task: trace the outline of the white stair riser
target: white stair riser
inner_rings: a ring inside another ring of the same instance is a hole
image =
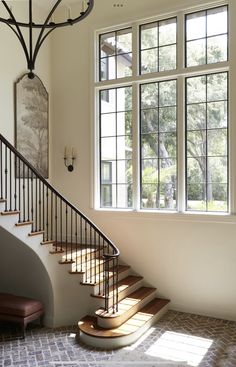
[[[118,274],[118,281],[126,277],[130,274],[130,269],[128,269]],[[96,284],[93,288],[92,293],[94,294],[98,294],[99,292],[99,284]],[[113,277],[109,278],[109,286],[112,286],[113,282]],[[100,285],[100,288],[102,291],[103,287],[103,282],[104,284],[103,280]]]
[[[136,305],[131,309],[120,316],[107,318],[103,317],[97,316],[98,321],[98,325],[103,328],[110,329],[118,327],[126,321],[131,317],[143,307],[153,299],[155,298],[157,292],[153,292]]]
[[[143,279],[141,279],[141,280],[126,289],[118,294],[118,301],[119,301],[128,296],[128,295],[136,290],[141,287],[143,283]],[[96,303],[98,307],[97,308],[105,307],[104,306],[104,299],[99,298],[95,298],[97,301],[97,303]],[[109,301],[109,307],[112,307],[113,303],[113,298],[110,298]]]
[[[80,335],[79,337],[82,342],[96,348],[109,349],[115,349],[127,346],[134,343],[135,342],[151,327],[166,313],[168,309],[168,305],[166,305],[144,325],[134,333],[126,336],[111,338],[107,338],[97,337],[91,336],[80,331]]]
[[[75,251],[73,249],[72,258],[74,260],[76,260],[76,256],[78,264],[84,263],[85,262],[86,254],[83,254],[81,257],[78,250],[77,257]],[[88,253],[87,256],[87,261],[88,263],[91,258],[94,259],[96,257],[98,257],[99,253],[97,250],[96,252]],[[66,258],[65,252],[63,255],[62,253],[62,260],[65,260]],[[71,258],[70,251],[69,249],[68,253],[67,258]],[[58,248],[60,248],[59,246]]]

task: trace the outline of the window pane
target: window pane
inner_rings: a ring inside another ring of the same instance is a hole
[[[120,31],[117,31],[117,53],[127,53],[132,52],[132,35],[131,28],[123,30]]]
[[[157,23],[152,23],[150,24],[142,25],[141,28],[141,50],[146,49],[153,48],[158,46],[158,32]]]
[[[112,160],[116,159],[116,138],[102,138],[101,141],[101,159],[104,160]]]
[[[130,53],[131,54],[126,54],[118,55],[117,58],[117,78],[127,77],[132,75],[132,54]]]
[[[207,104],[207,112],[208,124],[208,128],[218,128],[227,127],[227,102],[211,102]]]
[[[118,137],[117,138],[117,159],[128,159],[132,157],[132,137],[130,136],[120,136]]]
[[[109,90],[104,90],[100,91],[100,95],[101,111],[102,114],[111,112],[115,112],[116,106],[116,96],[115,89],[111,89]]]
[[[187,174],[188,184],[190,185],[197,183],[201,183],[205,181],[206,179],[205,175],[206,169],[206,158],[204,157],[197,157],[195,158],[187,158]]]
[[[206,201],[206,185],[202,183],[194,183],[187,186],[187,209],[195,211],[205,211],[207,210]]]
[[[159,91],[160,99],[159,103],[160,107],[169,106],[175,106],[176,104],[176,80],[171,80],[173,81],[161,82],[159,84]]]
[[[133,206],[132,197],[132,185],[126,185],[121,184],[117,185],[117,208],[129,208]]]
[[[109,114],[105,114],[101,115],[101,135],[102,137],[109,136],[115,136],[116,134],[116,114],[112,113],[107,113]]]
[[[225,35],[221,36],[218,36],[209,38],[207,44],[207,53],[208,63],[213,63],[225,61],[227,60],[227,50],[228,46],[227,41],[227,36]]]
[[[101,56],[104,57],[102,56],[114,55],[115,53],[115,32],[111,32],[111,33],[102,34],[100,37],[100,44]]]
[[[114,181],[113,178],[115,170],[115,166],[114,168],[115,162],[109,162],[103,161],[101,164],[101,182],[104,183],[112,183]]]
[[[147,84],[141,85],[141,107],[142,109],[146,108],[150,108],[157,107],[158,105],[158,83],[151,83]]]
[[[206,36],[206,13],[204,10],[203,12],[199,12],[187,15],[186,18],[186,39],[189,40],[197,39],[202,38]]]
[[[213,9],[208,10],[207,13],[207,36],[210,36],[220,34],[227,33],[227,27],[228,29],[227,20],[227,8],[225,5],[224,7],[220,7]]]
[[[130,160],[121,160],[117,161],[117,183],[123,183],[121,184],[127,183],[131,183],[132,181],[132,161]]]
[[[142,137],[142,158],[157,158],[158,156],[158,135],[156,134],[143,134]]]
[[[121,112],[117,113],[117,135],[130,135],[132,132],[132,112]]]
[[[207,80],[207,99],[208,101],[227,100],[227,73],[220,73],[216,74],[208,75]]]
[[[160,158],[168,158],[169,162],[168,165],[171,165],[172,163],[172,159],[167,157],[176,157],[177,148],[176,145],[176,134],[170,133],[161,133],[163,134],[159,134],[159,154]]]
[[[177,47],[174,45],[169,46],[159,47],[159,71],[171,70],[176,69],[176,48]]]
[[[207,136],[208,154],[210,156],[220,156],[227,155],[227,129],[215,129],[211,130],[208,130]]]
[[[145,110],[141,111],[141,132],[144,133],[149,133],[158,132],[158,109],[147,109],[149,110]]]
[[[123,88],[117,88],[117,111],[124,111],[131,110],[132,108],[132,88],[130,87],[127,87]]]
[[[141,66],[142,74],[156,72],[158,69],[158,63],[157,54],[158,50],[155,48],[153,49],[152,49],[141,51]]]
[[[206,41],[205,39],[202,39],[198,40],[187,42],[187,65],[188,67],[193,66],[202,65],[206,63]]]
[[[170,19],[162,21],[159,22],[159,46],[169,45],[172,44],[176,43],[176,18],[171,18],[173,19]]]
[[[197,157],[205,156],[206,154],[206,130],[199,130],[197,131],[188,132],[187,135],[187,154],[188,156]]]
[[[201,76],[199,77],[193,77],[187,78],[187,103],[194,103],[205,102],[206,100],[206,78],[205,76]]]
[[[101,187],[101,207],[112,207],[112,185],[102,184]]]
[[[142,190],[141,207],[143,208],[150,209],[154,209],[159,207],[158,192],[158,185],[156,184],[143,184],[142,186]]]
[[[142,161],[142,182],[146,184],[146,183],[150,184],[150,183],[154,184],[155,182],[157,185],[158,181],[158,177],[159,173],[158,171],[159,167],[158,159],[146,159]]]
[[[197,104],[188,105],[187,108],[187,117],[188,129],[191,130],[205,129],[206,127],[206,103],[199,103]]]
[[[174,177],[173,175],[173,180],[170,178],[169,182],[161,183],[160,186],[160,207],[161,209],[172,210],[176,209],[177,204],[176,199],[176,189]]]
[[[215,184],[208,184],[208,192],[212,194],[212,200],[208,202],[208,211],[218,211],[225,212],[228,210],[227,197],[228,196],[227,189],[227,184],[218,184],[213,183]]]
[[[209,157],[208,159],[209,173],[210,173],[208,182],[218,183],[222,183],[226,184],[227,182],[227,157]]]
[[[176,131],[177,125],[177,112],[176,107],[162,107],[160,108],[159,109],[159,128],[161,132],[167,132]]]

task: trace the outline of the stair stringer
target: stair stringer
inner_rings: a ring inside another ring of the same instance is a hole
[[[51,283],[52,293],[53,301],[52,299],[53,312],[45,318],[45,324],[48,326],[53,327],[76,324],[81,317],[88,313],[92,313],[93,307],[91,304],[90,290],[86,287],[79,286],[82,280],[82,275],[70,275],[69,272],[71,265],[61,265],[58,263],[61,258],[62,254],[58,254],[52,255],[49,253],[50,249],[50,245],[40,245],[43,239],[42,235],[31,236],[27,235],[31,232],[31,225],[22,226],[18,227],[15,225],[18,221],[18,214],[4,216],[0,214],[0,226],[18,241],[20,245],[24,244],[34,251],[40,260],[44,268],[47,273]],[[0,212],[4,210],[4,205],[0,203]]]

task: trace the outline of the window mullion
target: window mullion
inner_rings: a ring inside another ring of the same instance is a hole
[[[139,210],[140,208],[140,143],[139,139],[140,131],[139,125],[140,125],[139,102],[139,86],[136,82],[133,86],[132,93],[133,110],[132,119],[132,131],[133,131],[132,135],[133,143],[132,142],[133,150],[132,148],[133,153],[132,157],[133,167],[133,204],[134,210]]]
[[[186,193],[185,186],[185,141],[186,137],[185,130],[185,78],[181,76],[178,78],[177,89],[177,124],[178,150],[177,152],[178,156],[177,163],[178,167],[177,170],[178,184],[177,188],[178,202],[178,212],[185,212],[185,201],[186,201],[185,197]]]

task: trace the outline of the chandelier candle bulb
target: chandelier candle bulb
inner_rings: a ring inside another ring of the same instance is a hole
[[[83,0],[82,3],[82,8],[81,12],[84,13],[85,11],[85,4]]]

